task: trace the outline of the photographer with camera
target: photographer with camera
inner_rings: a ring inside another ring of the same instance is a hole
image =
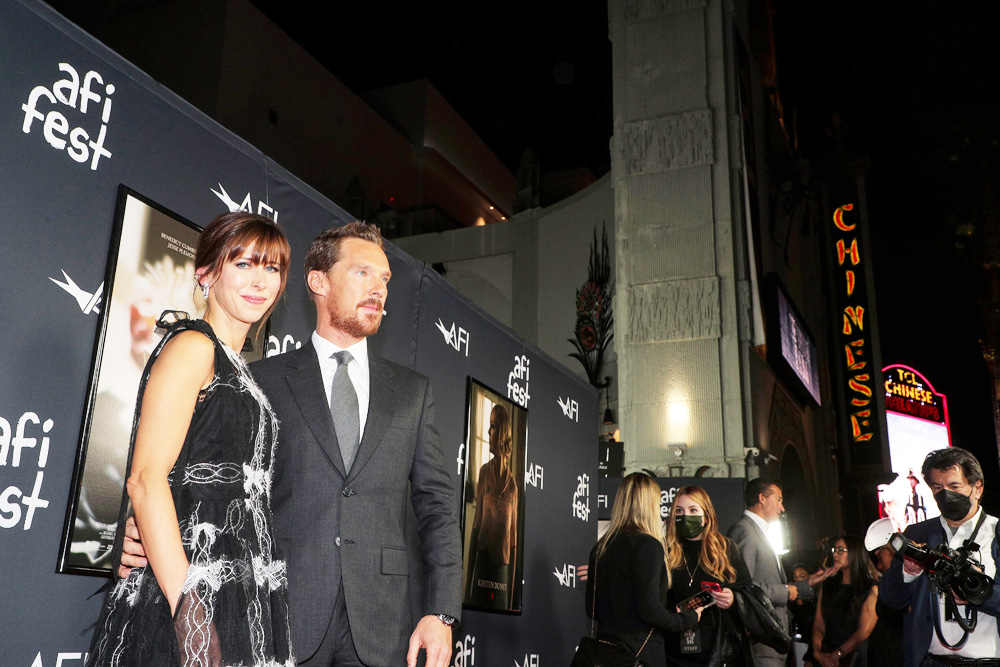
[[[1000,614],[1000,592],[992,586],[1000,556],[997,534],[998,519],[985,513],[979,505],[984,489],[982,468],[976,458],[966,450],[953,447],[932,452],[923,460],[922,475],[934,494],[941,516],[911,525],[901,534],[894,535],[889,542],[899,553],[879,583],[879,600],[892,609],[904,609],[904,667],[1000,667],[1000,636],[996,617]]]

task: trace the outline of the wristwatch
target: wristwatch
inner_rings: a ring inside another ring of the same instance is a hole
[[[443,623],[447,626],[451,627],[455,625],[458,620],[454,617],[443,614],[436,614],[436,617]]]

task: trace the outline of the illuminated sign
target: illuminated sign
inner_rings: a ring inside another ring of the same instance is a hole
[[[820,405],[820,393],[816,347],[796,312],[790,304],[782,289],[777,290],[778,317],[781,355],[788,365],[816,403]]]
[[[937,392],[926,378],[913,368],[902,365],[889,365],[882,370],[885,398],[891,469],[897,476],[893,483],[880,485],[878,491],[881,513],[891,519],[894,530],[900,531],[909,525],[939,515],[938,510],[932,494],[921,474],[922,463],[926,455],[932,451],[951,446],[946,396]]]
[[[886,409],[885,410],[947,425],[948,421],[946,397],[934,391],[933,386],[917,371],[905,365],[891,365],[883,369]]]
[[[864,268],[861,264],[857,223],[853,219],[854,203],[845,203],[835,209],[832,217],[835,229],[833,240],[841,279],[837,290],[840,309],[840,343],[845,374],[850,425],[850,436],[854,443],[868,442],[877,434],[878,422],[874,400],[874,386],[869,359],[871,347],[870,336],[866,329],[869,319],[866,309],[866,293],[862,288]]]

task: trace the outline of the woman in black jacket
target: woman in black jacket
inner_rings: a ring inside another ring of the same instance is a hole
[[[666,664],[672,667],[699,667],[717,660],[728,666],[743,665],[746,661],[746,648],[741,640],[745,636],[730,616],[735,594],[729,587],[735,583],[750,583],[750,575],[737,546],[720,532],[718,521],[711,499],[702,487],[686,486],[678,490],[672,511],[674,521],[669,522],[665,539],[668,567],[673,578],[667,601],[674,603],[682,601],[708,587],[713,591],[714,605],[705,611],[696,635],[669,643],[666,648]]]
[[[666,565],[662,526],[659,514],[660,489],[655,480],[643,473],[633,473],[624,478],[615,498],[610,527],[591,552],[586,597],[586,613],[599,623],[598,639],[617,643],[638,656],[642,664],[652,667],[662,667],[665,659],[663,634],[659,630],[675,633],[696,627],[702,609],[690,610],[679,613],[664,606],[663,602],[670,584],[670,578]]]

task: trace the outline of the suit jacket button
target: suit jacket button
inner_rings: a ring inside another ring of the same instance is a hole
[[[343,495],[346,497],[350,497],[354,495],[355,493],[351,488],[347,487],[343,489]]]
[[[335,545],[338,547],[342,546],[341,545],[341,540],[340,536],[337,536],[335,539]]]

